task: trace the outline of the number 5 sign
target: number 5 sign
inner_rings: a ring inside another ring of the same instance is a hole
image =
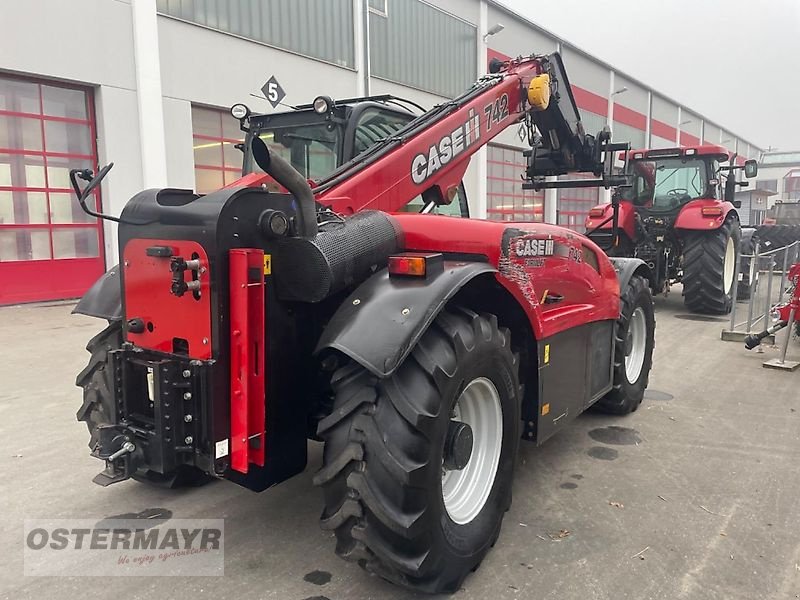
[[[286,94],[274,75],[269,78],[269,80],[262,86],[261,90],[265,97],[269,101],[273,108],[277,108]]]

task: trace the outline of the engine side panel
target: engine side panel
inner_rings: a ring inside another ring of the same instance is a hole
[[[397,214],[396,218],[404,232],[407,250],[441,252],[445,254],[481,256],[498,270],[497,279],[517,300],[524,309],[536,338],[540,340],[588,322],[617,318],[619,307],[619,286],[615,270],[608,258],[596,244],[584,236],[554,225],[538,223],[505,223],[429,215]]]
[[[600,321],[573,328],[541,341],[539,345],[539,402],[535,440],[539,445],[559,431],[601,396],[611,389],[613,373],[613,321]]]

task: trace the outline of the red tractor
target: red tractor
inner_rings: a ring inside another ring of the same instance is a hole
[[[76,382],[85,390],[78,418],[89,425],[91,454],[106,465],[95,481],[103,486],[130,478],[166,482],[224,478],[259,492],[304,470],[308,439],[324,441],[323,464],[313,480],[325,493],[321,525],[336,534],[336,553],[391,581],[427,592],[455,591],[498,539],[503,517],[511,502],[512,478],[520,439],[540,445],[590,406],[618,415],[636,410],[642,400],[652,362],[654,319],[649,268],[636,258],[608,258],[592,240],[554,225],[481,221],[431,213],[442,211],[465,217],[462,178],[472,154],[506,128],[522,124],[535,142],[527,170],[528,178],[572,172],[594,172],[594,185],[618,185],[609,157],[623,146],[584,133],[559,54],[495,62],[491,72],[463,94],[418,116],[386,97],[335,101],[323,96],[291,113],[253,116],[242,104],[232,109],[245,131],[246,176],[227,188],[203,196],[177,189],[146,190],[131,198],[118,220],[121,263],[97,282],[76,307],[76,312],[106,319],[110,325],[88,343],[91,360]],[[86,201],[111,166],[99,172],[73,171],[73,184],[87,212]]]
[[[613,203],[593,207],[586,221],[587,235],[614,256],[636,257],[646,261],[652,272],[651,286],[654,293],[668,292],[672,282],[683,283],[684,304],[692,313],[727,314],[731,308],[741,236],[740,220],[736,211],[741,202],[733,199],[736,187],[748,184],[736,181],[736,171],[743,169],[747,178],[757,175],[757,161],[749,160],[742,166],[734,165],[735,159],[722,146],[705,145],[694,147],[628,151],[625,170],[631,177],[627,185],[616,189]],[[725,182],[720,181],[724,172]]]

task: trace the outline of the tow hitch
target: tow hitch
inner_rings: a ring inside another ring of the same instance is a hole
[[[136,470],[136,463],[141,461],[141,452],[137,458],[135,453],[137,449],[136,444],[132,441],[132,434],[119,425],[100,425],[97,430],[99,440],[92,453],[94,457],[105,461],[106,468],[93,478],[93,482],[104,487],[130,478]]]

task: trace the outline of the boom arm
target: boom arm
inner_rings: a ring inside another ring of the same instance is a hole
[[[391,137],[385,139],[338,168],[314,187],[315,201],[341,214],[350,214],[367,208],[395,212],[421,193],[424,199],[446,204],[454,198],[472,155],[508,127],[522,123],[533,148],[525,153],[529,156],[526,187],[562,187],[566,182],[546,182],[544,177],[573,172],[591,172],[603,179],[581,180],[580,185],[617,185],[621,183],[610,176],[611,164],[607,132],[601,133],[598,140],[585,134],[560,55],[554,53],[546,56],[522,57],[505,62],[495,61],[491,66],[492,73],[481,78],[465,93],[422,114]],[[241,183],[261,185],[264,175],[250,175]]]

